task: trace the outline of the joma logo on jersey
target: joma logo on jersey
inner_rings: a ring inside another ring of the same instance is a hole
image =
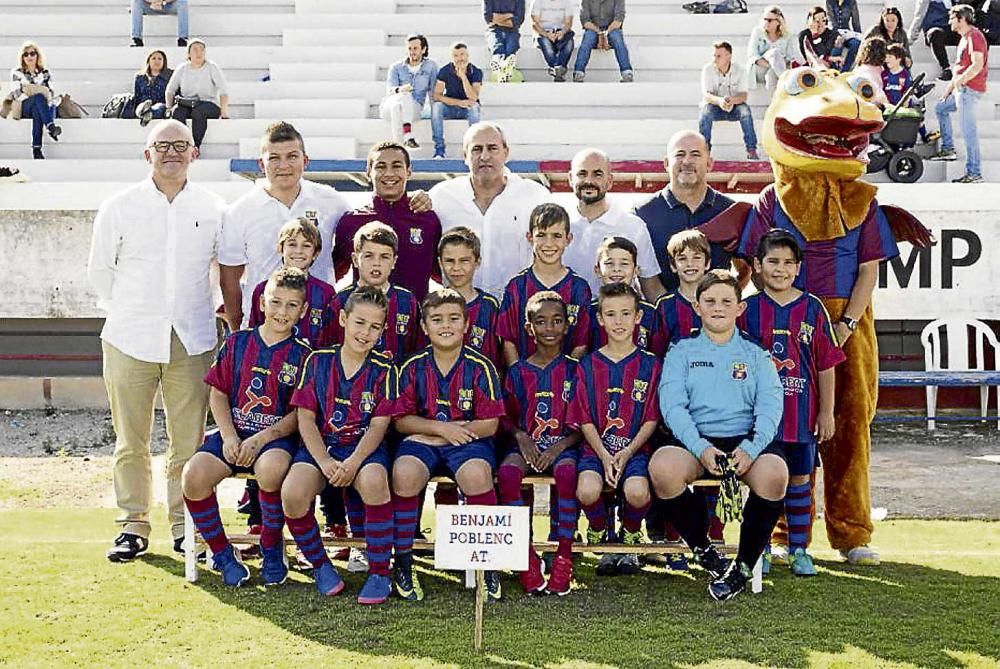
[[[284,362],[279,372],[278,379],[280,384],[289,385],[294,385],[296,381],[298,369],[297,366]]]
[[[367,413],[371,413],[373,410],[375,405],[373,392],[366,391],[361,394],[360,405],[362,412]]]
[[[408,332],[410,316],[407,314],[397,314],[396,321],[396,330],[397,334],[405,335]]]
[[[741,362],[734,362],[732,369],[732,378],[741,381],[746,379],[748,375],[748,364]]]
[[[310,308],[309,315],[310,321],[312,325],[319,325],[322,319],[323,311],[321,308]]]
[[[472,326],[471,331],[471,343],[472,347],[477,348],[481,347],[485,338],[485,329],[479,326]]]
[[[690,368],[698,368],[702,367],[709,368],[713,368],[714,364],[710,361],[692,361],[690,364]]]
[[[473,389],[459,389],[459,409],[463,411],[469,411],[472,409],[473,399]]]
[[[643,402],[645,401],[648,388],[648,382],[639,380],[634,380],[631,396],[634,401],[639,402]]]
[[[801,343],[807,345],[811,344],[814,331],[814,326],[805,323],[801,323],[798,338]]]
[[[567,305],[567,319],[570,326],[574,325],[577,323],[579,311],[579,305],[574,305],[570,304],[572,305]]]

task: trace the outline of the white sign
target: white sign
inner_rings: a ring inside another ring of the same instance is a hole
[[[462,506],[445,505],[436,508],[436,523],[434,549],[436,569],[449,570],[502,570],[523,571],[528,568],[528,553],[530,538],[530,511],[529,507],[468,505]]]

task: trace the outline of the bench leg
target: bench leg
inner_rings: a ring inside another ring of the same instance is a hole
[[[184,533],[185,578],[188,582],[195,583],[198,579],[197,553],[195,539],[195,528],[192,516],[185,505],[184,514],[185,518]]]
[[[751,592],[754,594],[758,594],[762,592],[763,582],[762,576],[763,576],[762,570],[763,566],[763,558],[761,555],[756,562],[752,571],[751,588]]]

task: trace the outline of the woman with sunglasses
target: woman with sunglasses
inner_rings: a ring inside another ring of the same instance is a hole
[[[43,128],[47,129],[52,141],[57,141],[63,129],[54,123],[55,113],[52,104],[53,93],[50,83],[50,74],[44,65],[44,56],[36,43],[28,41],[21,46],[19,65],[11,70],[12,92],[15,107],[19,105],[20,118],[30,118],[32,122],[32,140],[33,158],[43,160],[42,143]]]
[[[229,118],[227,83],[221,68],[214,62],[206,58],[206,43],[199,39],[192,39],[187,49],[187,61],[179,66],[174,72],[167,85],[165,96],[167,107],[171,108],[172,118],[185,124],[190,118],[195,146],[200,148],[202,141],[207,130],[207,119]]]
[[[788,30],[782,10],[777,5],[770,5],[763,11],[761,23],[752,30],[747,49],[747,71],[749,75],[749,88],[754,88],[764,83],[770,91],[774,89],[778,78],[791,64],[794,58],[795,40]]]

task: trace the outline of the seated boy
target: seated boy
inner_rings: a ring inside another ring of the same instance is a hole
[[[392,473],[393,501],[395,525],[395,584],[397,592],[404,600],[417,601],[424,597],[413,567],[412,548],[418,521],[419,496],[432,475],[443,473],[453,476],[469,504],[496,505],[496,496],[493,485],[495,462],[493,438],[504,410],[499,379],[495,368],[488,359],[463,344],[463,336],[468,324],[465,298],[452,289],[439,289],[428,294],[422,305],[422,327],[431,345],[410,358],[400,370],[395,426],[403,438],[397,450]],[[485,575],[487,594],[494,602],[501,597],[499,574],[489,570]]]
[[[817,443],[830,439],[834,433],[835,366],[846,359],[838,344],[828,313],[819,299],[794,287],[793,283],[801,270],[802,252],[794,237],[785,231],[773,228],[759,240],[754,261],[754,271],[761,279],[764,292],[748,297],[746,309],[738,320],[738,326],[771,353],[784,389],[784,408],[778,438],[784,449],[790,477],[784,503],[784,511],[787,524],[787,546],[773,550],[776,561],[786,558],[794,575],[809,576],[817,574],[811,556],[807,553],[812,524],[812,495],[811,478],[816,466]]]
[[[474,275],[481,263],[481,241],[474,231],[464,225],[445,231],[438,246],[439,262],[443,277],[448,287],[456,291],[466,299],[469,327],[464,338],[464,343],[482,354],[498,367],[501,363],[499,339],[496,334],[497,321],[500,308],[499,301],[492,295],[473,286]]]
[[[306,311],[306,274],[298,268],[284,267],[275,271],[268,280],[263,296],[264,323],[257,328],[236,331],[226,340],[204,381],[210,386],[209,403],[218,430],[207,435],[203,445],[185,465],[182,476],[182,487],[185,503],[199,531],[214,555],[214,565],[227,585],[240,586],[251,574],[227,539],[220,517],[215,488],[220,481],[238,472],[254,473],[258,482],[263,525],[260,540],[263,562],[261,573],[266,586],[283,583],[288,573],[282,536],[284,518],[281,508],[280,489],[295,450],[296,415],[289,403],[301,369],[310,351],[309,345],[293,336],[294,326]]]
[[[563,264],[563,255],[572,238],[568,213],[559,204],[545,203],[535,207],[530,216],[527,238],[532,247],[534,259],[532,265],[511,279],[505,289],[497,326],[497,334],[503,342],[503,356],[507,367],[535,352],[535,344],[524,328],[526,302],[533,294],[542,290],[551,290],[560,295],[567,306],[567,317],[569,328],[564,344],[564,351],[577,359],[586,351],[589,334],[589,305],[592,297],[588,282]]]
[[[637,276],[637,247],[632,241],[622,237],[606,237],[598,249],[595,267],[595,271],[603,285],[614,283],[624,283],[634,287]],[[656,312],[653,305],[643,300],[640,304],[641,320],[633,332],[633,341],[637,347],[648,350],[661,358],[665,353],[666,347],[655,334]],[[590,327],[589,350],[596,350],[607,344],[607,334],[598,319],[599,299],[593,299],[590,305]]]
[[[668,351],[660,388],[660,407],[667,425],[680,444],[663,446],[653,456],[648,470],[656,495],[665,502],[666,516],[693,551],[696,562],[712,576],[709,593],[716,600],[728,600],[742,591],[775,526],[785,494],[788,473],[781,444],[774,441],[782,415],[783,391],[771,355],[736,330],[736,320],[745,307],[737,280],[724,270],[710,270],[699,285],[695,307],[703,323],[699,336],[681,340]],[[733,470],[752,490],[743,511],[738,554],[731,562],[719,555],[709,539],[707,511],[704,498],[693,493],[688,486],[703,475],[722,476],[724,466]]]
[[[392,509],[388,480],[389,458],[384,438],[390,422],[396,383],[395,369],[387,356],[373,351],[374,344],[381,338],[388,306],[385,295],[377,288],[366,286],[354,290],[337,316],[340,326],[345,333],[343,344],[315,352],[307,359],[301,380],[292,398],[292,404],[297,408],[299,429],[304,445],[299,447],[281,491],[281,499],[290,532],[306,559],[312,564],[317,588],[322,595],[333,596],[345,586],[325,553],[312,507],[315,496],[327,486],[355,488],[363,501],[367,558],[370,573],[358,596],[358,603],[379,604],[387,599],[391,591],[389,568],[392,539]]]
[[[607,508],[602,494],[605,486],[621,490],[624,496],[623,543],[638,544],[642,538],[641,526],[651,501],[647,471],[650,441],[657,429],[657,393],[661,364],[656,355],[638,348],[633,342],[633,332],[641,319],[640,298],[635,289],[623,282],[600,286],[598,320],[607,333],[608,344],[582,358],[577,369],[576,391],[570,403],[567,421],[579,427],[585,441],[578,464],[577,497],[589,522],[588,544],[604,543],[608,519]],[[640,567],[637,554],[623,554],[615,559],[614,571],[626,574],[637,574]]]
[[[504,396],[507,412],[503,426],[513,441],[498,471],[500,504],[520,506],[527,504],[520,487],[524,476],[529,469],[541,474],[551,473],[555,480],[558,548],[547,585],[541,571],[541,561],[533,548],[529,548],[529,569],[521,573],[520,582],[526,593],[569,594],[573,573],[572,548],[579,512],[576,496],[579,433],[566,425],[566,412],[576,381],[577,361],[561,353],[567,329],[566,305],[556,292],[540,291],[527,300],[525,327],[536,344],[536,351],[526,359],[517,361],[509,370],[504,383]]]

